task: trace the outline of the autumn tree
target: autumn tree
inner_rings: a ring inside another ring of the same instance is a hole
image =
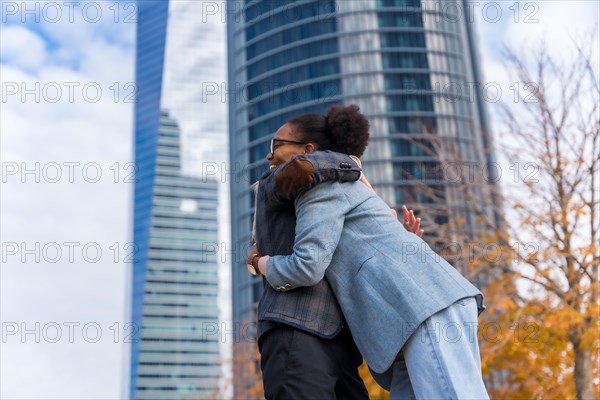
[[[540,388],[547,384],[562,388],[566,397],[591,399],[598,395],[598,358],[599,335],[598,314],[599,217],[599,201],[598,197],[600,128],[598,66],[593,64],[593,49],[573,42],[573,58],[552,56],[543,43],[527,58],[507,49],[508,67],[519,87],[528,89],[516,92],[515,102],[501,105],[503,128],[502,147],[509,156],[515,174],[513,182],[506,190],[504,202],[513,252],[516,256],[507,273],[529,285],[514,297],[523,315],[528,315],[539,328],[539,347],[530,343],[528,356],[540,361],[534,364],[554,373],[545,376],[548,382],[540,382]],[[588,37],[581,43],[592,43],[594,38]]]

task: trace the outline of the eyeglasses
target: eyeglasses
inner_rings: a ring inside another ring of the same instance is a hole
[[[296,144],[307,144],[307,142],[305,142],[290,140],[274,138],[272,138],[270,144],[270,150],[271,154],[274,154],[275,148],[274,146],[275,142],[291,143]]]

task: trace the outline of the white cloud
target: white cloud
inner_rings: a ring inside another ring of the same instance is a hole
[[[504,41],[513,48],[530,48],[539,44],[541,40],[546,40],[551,54],[558,57],[570,55],[565,53],[566,49],[572,48],[572,40],[580,38],[585,33],[597,33],[599,27],[600,3],[593,1],[580,1],[574,0],[569,2],[545,1],[520,3],[521,7],[520,22],[512,24],[503,37]]]
[[[45,63],[47,59],[47,54],[46,45],[43,39],[37,34],[26,28],[19,26],[2,27],[2,33],[0,36],[0,57],[3,63],[9,63],[14,66],[29,71],[35,71]]]
[[[99,54],[81,49],[78,61],[83,67],[76,70],[56,60],[56,51],[73,48],[68,38],[53,44],[55,51],[49,52],[42,64],[27,63],[3,56],[0,72],[4,84],[16,85],[17,93],[2,98],[2,117],[0,122],[3,180],[1,193],[2,217],[1,233],[3,246],[15,244],[18,250],[16,255],[5,254],[1,269],[0,314],[3,325],[17,323],[20,331],[24,328],[36,330],[36,323],[40,324],[40,344],[32,334],[21,340],[20,334],[7,338],[0,353],[1,397],[19,399],[120,398],[124,371],[122,363],[127,345],[121,339],[115,343],[111,326],[118,322],[122,334],[127,310],[127,278],[131,265],[124,261],[126,243],[131,241],[131,205],[133,184],[124,182],[127,162],[132,161],[132,105],[115,98],[109,86],[114,82],[122,83],[133,80],[133,54],[127,46],[109,42],[106,37],[90,35],[88,43],[94,45]],[[103,331],[99,343],[90,343],[82,336],[81,327],[88,322],[97,323]],[[54,323],[62,327],[62,338],[55,344],[44,338],[44,327]],[[81,89],[88,83],[98,84],[103,92],[97,99],[88,97]],[[96,262],[81,251],[85,244],[102,250],[102,257]],[[6,30],[18,30],[23,37],[44,38],[25,27],[3,27],[2,39]],[[68,340],[68,322],[80,323],[73,343]],[[38,261],[31,255],[22,260],[24,245],[29,249],[40,248]],[[96,166],[100,166],[101,179],[94,184]],[[16,175],[7,175],[8,168],[17,168]],[[51,249],[61,249],[61,257],[54,263],[57,252]],[[73,99],[69,98],[69,83],[73,84]],[[24,167],[33,172],[23,176]],[[56,88],[62,90],[61,96],[56,96]],[[31,385],[31,375],[36,377],[35,384]],[[70,247],[75,258],[70,260]],[[117,247],[120,255],[114,260]]]
[[[131,46],[135,40],[135,8],[133,2],[83,1],[85,2],[56,3],[60,8],[60,17],[54,17],[54,14],[40,10],[40,21],[36,26],[51,40],[73,50],[83,50],[89,48],[90,43],[100,38],[121,46]]]
[[[551,1],[542,1],[532,2],[528,1],[508,2],[486,1],[476,8],[476,22],[479,35],[479,47],[482,55],[483,75],[485,82],[499,84],[502,91],[501,102],[515,107],[514,97],[517,92],[526,93],[522,86],[516,86],[517,78],[508,74],[505,46],[530,64],[534,56],[533,52],[537,51],[542,43],[546,44],[548,53],[555,61],[568,63],[575,57],[574,40],[585,47],[591,49],[595,52],[591,60],[599,60],[600,38],[598,31],[600,24],[600,3],[594,1],[574,0],[569,2]],[[497,19],[485,18],[483,11],[487,4],[494,4],[487,9],[499,8],[501,17]],[[499,103],[488,103],[488,109],[493,123],[498,120]],[[492,124],[492,131],[500,131],[498,124]],[[597,61],[595,68],[600,72],[600,66]],[[591,40],[591,43],[582,42],[582,39]]]
[[[476,12],[477,20],[477,27],[480,34],[480,48],[483,54],[483,62],[487,69],[492,63],[500,66],[504,58],[504,45],[518,53],[528,53],[538,48],[541,43],[545,42],[550,55],[559,60],[573,57],[573,40],[578,41],[582,44],[587,44],[593,49],[600,49],[598,32],[600,25],[600,3],[595,1],[581,0],[573,0],[568,2],[552,1],[542,1],[532,2],[528,1],[504,2],[486,1],[481,6],[481,11],[488,2],[493,4],[501,9],[501,17],[498,21],[485,18],[483,11]],[[584,35],[591,35],[592,43],[582,43],[581,39],[591,39]],[[486,72],[486,79],[495,79]]]

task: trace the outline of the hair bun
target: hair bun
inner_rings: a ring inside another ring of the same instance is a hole
[[[360,108],[353,104],[348,106],[333,106],[329,109],[325,119],[327,126],[327,130],[332,139],[331,150],[343,153],[355,155],[359,157],[363,154],[369,139],[369,123],[365,116],[360,112]]]

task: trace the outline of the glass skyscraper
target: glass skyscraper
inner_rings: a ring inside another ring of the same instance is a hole
[[[202,31],[186,29],[195,24],[198,13],[189,15],[186,2],[174,6],[166,1],[138,2],[136,81],[138,91],[135,109],[135,146],[136,176],[134,206],[134,241],[136,245],[132,287],[132,316],[133,330],[130,365],[129,399],[191,399],[220,397],[219,391],[222,363],[218,298],[218,258],[214,246],[219,243],[217,215],[220,182],[200,176],[199,163],[213,161],[210,146],[201,147],[193,152],[197,160],[189,155],[190,143],[208,140],[214,134],[215,124],[209,127],[203,124],[203,117],[214,112],[210,104],[201,101],[198,73],[203,71],[202,64],[214,57],[199,43],[181,55],[180,47],[188,47]],[[220,134],[222,142],[226,134],[223,129]]]
[[[228,26],[229,87],[239,89],[229,102],[230,157],[248,165],[248,181],[254,181],[265,171],[270,138],[289,117],[312,112],[325,113],[332,104],[358,104],[371,123],[371,141],[363,157],[363,168],[378,194],[392,207],[399,208],[404,204],[415,209],[429,224],[428,239],[434,247],[458,239],[450,233],[439,234],[449,222],[463,221],[458,225],[461,232],[474,232],[481,228],[478,218],[482,213],[493,221],[499,221],[486,170],[493,158],[480,77],[471,9],[463,1],[427,0],[249,0],[243,1],[230,0]],[[251,319],[262,289],[262,281],[249,275],[240,261],[233,265],[233,320],[239,322]],[[231,185],[233,245],[242,247],[249,242],[253,204],[249,182]],[[474,168],[478,173],[468,185],[472,199],[466,201],[464,182],[450,173]],[[453,165],[452,171],[444,169],[442,165]]]

